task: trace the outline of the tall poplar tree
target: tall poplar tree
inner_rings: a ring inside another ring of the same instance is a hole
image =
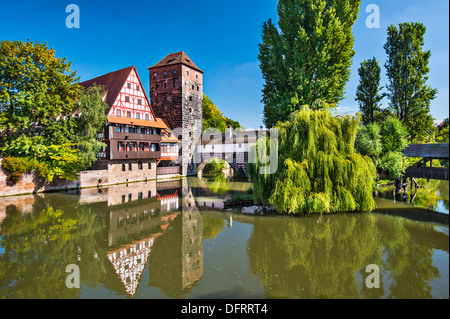
[[[421,23],[402,23],[397,27],[393,25],[388,27],[387,33],[387,41],[384,47],[387,54],[387,61],[385,65],[389,82],[387,86],[390,102],[390,107],[395,115],[404,123],[412,140],[425,140],[428,135],[428,131],[433,128],[433,119],[430,113],[430,103],[436,96],[437,90],[426,84],[428,78],[427,74],[429,71],[428,63],[432,52],[423,50],[426,27]]]
[[[352,27],[358,16],[361,0],[279,0],[277,11],[279,17],[278,28],[269,20],[263,24],[262,42],[259,46],[259,56],[260,66],[265,83],[263,90],[264,116],[264,124],[269,128],[275,125],[279,121],[286,121],[292,112],[299,109],[303,105],[309,105],[313,108],[322,108],[323,103],[314,103],[319,100],[328,103],[336,104],[343,99],[345,85],[349,78],[352,59],[354,55]]]
[[[364,60],[358,70],[358,73],[360,77],[360,81],[356,93],[356,101],[358,102],[364,124],[374,123],[376,120],[376,115],[381,112],[380,103],[385,96],[385,94],[380,92],[384,87],[380,87],[381,69],[376,58],[373,58],[368,60]]]

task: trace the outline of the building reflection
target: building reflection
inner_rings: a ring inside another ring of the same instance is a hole
[[[108,251],[107,256],[129,296],[134,297],[142,280],[143,274],[148,264],[149,276],[149,286],[157,288],[168,297],[182,298],[201,278],[203,274],[203,257],[201,216],[196,208],[194,199],[186,182],[178,181],[170,181],[147,185],[144,189],[136,186],[127,189],[123,188],[121,193],[114,190],[114,196],[108,196],[110,205],[110,223],[108,237]]]
[[[203,275],[203,257],[202,234],[202,218],[195,204],[194,196],[185,179],[181,183],[181,206],[182,210],[181,214],[176,217],[171,225],[172,228],[163,235],[160,240],[156,240],[153,250],[152,256],[149,261],[149,286],[158,288],[166,297],[173,298],[185,298],[188,293],[191,292]]]
[[[36,285],[34,278],[45,278],[45,282],[59,282],[64,292],[65,272],[58,272],[61,278],[55,278],[53,268],[78,262],[82,276],[88,276],[86,283],[101,283],[105,288],[118,294],[134,298],[140,289],[156,288],[167,297],[183,298],[193,288],[203,275],[202,221],[190,189],[185,181],[178,180],[164,182],[152,182],[77,190],[58,193],[20,196],[0,199],[0,238],[7,253],[2,256],[0,250],[0,264],[8,265],[13,261],[17,268],[30,273],[39,272],[41,277],[29,276],[25,284],[31,288]],[[53,242],[36,240],[36,233],[42,234],[41,227],[48,227],[59,230]],[[45,264],[37,264],[38,259],[28,259],[21,262],[23,253],[33,253],[47,260]],[[40,284],[40,289],[45,290],[44,297],[55,297],[52,289]],[[65,223],[77,226],[67,231],[59,225]],[[28,245],[27,251],[12,250],[19,245]],[[18,274],[14,272],[7,276],[12,284]],[[62,256],[58,247],[65,247],[66,255]],[[67,291],[71,298],[75,297],[76,291]],[[148,281],[143,277],[147,270],[148,276]],[[14,291],[14,284],[8,291]]]

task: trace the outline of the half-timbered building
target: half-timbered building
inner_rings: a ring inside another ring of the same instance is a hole
[[[79,84],[86,88],[95,84],[105,88],[103,101],[108,104],[107,119],[102,131],[98,133],[98,139],[102,140],[107,146],[97,154],[96,168],[107,169],[110,173],[109,183],[151,179],[155,179],[157,172],[157,163],[161,158],[162,144],[162,137],[166,138],[170,130],[162,119],[156,117],[135,67],[133,66],[106,74]],[[172,138],[169,143],[164,143],[164,150],[168,149],[166,144],[170,144],[170,149],[175,148],[179,141]],[[123,179],[126,174],[127,178]]]

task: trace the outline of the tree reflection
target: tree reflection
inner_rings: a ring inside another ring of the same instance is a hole
[[[89,284],[91,282],[97,283],[103,268],[99,263],[100,258],[105,256],[105,245],[98,234],[102,232],[102,223],[99,216],[92,213],[90,208],[70,205],[66,207],[56,208],[51,205],[41,210],[39,199],[34,208],[40,207],[31,214],[23,214],[13,204],[7,207],[6,216],[1,225],[1,244],[6,251],[0,257],[0,298],[79,298],[79,289],[68,289],[65,284],[67,274],[64,269],[70,264],[79,264],[83,281]]]
[[[423,224],[415,224],[407,220],[393,217],[370,214],[356,215],[341,215],[301,218],[269,218],[255,219],[255,225],[248,247],[251,273],[257,276],[266,290],[266,297],[278,298],[379,298],[385,295],[394,298],[431,298],[429,283],[439,275],[439,271],[433,265],[433,247],[424,242],[419,243],[411,235],[411,231],[419,231],[426,235],[434,234],[435,230]],[[368,264],[378,264],[381,270],[388,270],[390,274],[386,280],[393,280],[388,288],[382,280],[380,289],[369,289],[365,287],[364,281],[366,277],[365,269]]]

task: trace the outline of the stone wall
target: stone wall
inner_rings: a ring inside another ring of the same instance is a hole
[[[89,170],[80,172],[79,180],[73,181],[69,181],[56,178],[50,183],[35,173],[24,174],[20,180],[16,184],[12,185],[7,181],[7,173],[0,169],[0,196],[7,196],[36,193],[61,190],[94,187],[132,182],[156,180],[157,177],[156,172],[156,160],[142,161],[142,169],[140,169],[138,160],[119,161],[111,162],[107,165],[107,169],[99,170]],[[125,171],[123,171],[122,163],[125,167]]]
[[[108,165],[108,184],[114,184],[121,183],[142,181],[149,180],[153,180],[157,178],[156,171],[157,173],[157,163],[154,159],[152,160],[145,160],[141,161],[137,160],[117,161],[111,161]],[[139,163],[142,163],[141,167]]]

